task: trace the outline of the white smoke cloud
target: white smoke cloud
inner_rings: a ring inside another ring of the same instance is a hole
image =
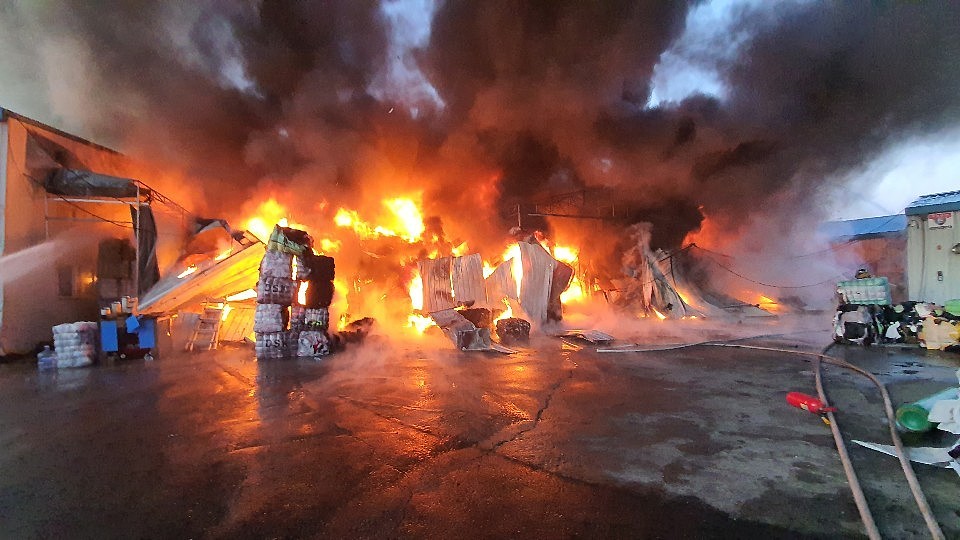
[[[423,108],[440,111],[445,105],[436,89],[426,78],[417,65],[415,54],[418,49],[426,46],[430,39],[430,25],[437,6],[436,0],[385,0],[379,8],[388,22],[389,38],[386,63],[370,84],[367,90],[380,101],[397,101],[407,106],[412,117],[416,118]]]

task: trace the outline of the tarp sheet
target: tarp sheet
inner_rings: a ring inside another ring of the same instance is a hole
[[[157,228],[152,209],[148,206],[130,206],[131,216],[135,228],[138,241],[137,259],[138,275],[138,298],[142,295],[159,281],[159,269],[156,250],[157,246]]]

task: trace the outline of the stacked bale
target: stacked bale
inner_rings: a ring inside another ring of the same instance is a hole
[[[299,336],[297,356],[325,356],[331,353],[331,342],[329,334],[329,307],[332,301],[334,288],[335,263],[332,257],[314,254],[310,249],[297,259],[297,278],[307,283],[307,288],[304,296],[302,329]]]
[[[56,364],[57,368],[89,366],[95,361],[97,350],[98,326],[96,322],[89,322],[85,321],[58,325],[53,327],[54,345],[56,353]]]
[[[257,335],[256,348],[258,358],[280,358],[293,355],[304,356],[322,356],[330,353],[329,324],[329,308],[333,295],[334,262],[333,258],[315,254],[312,249],[313,239],[304,231],[276,226],[269,240],[266,252],[260,267],[260,277],[257,288],[258,300],[254,329]],[[297,297],[303,282],[307,283],[306,299],[301,303]]]
[[[282,358],[290,355],[292,347],[297,338],[295,331],[291,326],[291,307],[294,303],[298,285],[293,278],[293,259],[307,249],[309,236],[305,232],[276,226],[268,242],[267,249],[260,265],[260,276],[257,286],[257,306],[254,318],[254,331],[256,335],[256,354],[259,359]],[[302,239],[302,243],[294,242],[292,238]]]

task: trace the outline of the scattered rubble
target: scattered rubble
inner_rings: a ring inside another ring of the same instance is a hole
[[[422,313],[429,315],[460,350],[510,350],[503,347],[494,347],[490,331],[496,325],[496,334],[501,343],[526,343],[533,325],[562,320],[562,306],[559,296],[570,286],[574,273],[572,267],[555,259],[535,238],[531,237],[517,243],[514,257],[504,261],[484,279],[483,264],[480,254],[419,260],[418,268],[422,283]],[[496,313],[505,305],[525,315],[525,320],[515,316],[495,321]]]
[[[501,342],[508,345],[524,344],[528,342],[531,329],[530,323],[525,320],[517,318],[505,318],[496,322],[496,332]]]

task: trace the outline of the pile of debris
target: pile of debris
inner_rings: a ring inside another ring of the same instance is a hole
[[[955,435],[960,435],[960,387],[953,386],[914,402],[901,405],[896,411],[897,426],[900,430],[916,434],[930,432],[935,429]],[[906,454],[910,461],[951,469],[960,474],[960,438],[945,447],[910,447]],[[897,449],[892,446],[857,440],[853,440],[860,445],[893,456],[897,456]],[[960,369],[957,374],[960,381]]]
[[[417,266],[423,283],[422,312],[430,317],[460,350],[497,350],[510,353],[491,339],[491,330],[495,327],[500,342],[506,344],[519,344],[527,341],[532,327],[563,319],[560,296],[568,287],[573,277],[573,267],[555,259],[533,236],[518,242],[515,257],[504,261],[485,278],[480,254],[420,260]],[[524,314],[526,319],[508,316],[514,314]]]
[[[676,289],[676,280],[672,257],[667,255],[661,250],[653,251],[650,246],[652,234],[652,224],[644,222],[632,225],[626,232],[633,242],[632,246],[624,252],[622,263],[625,277],[613,280],[616,287],[611,301],[620,306],[634,309],[643,317],[657,316],[661,318],[681,318],[689,316],[703,316],[703,313],[687,304]],[[673,277],[673,282],[667,278],[667,273]]]
[[[259,359],[280,358],[294,355],[315,357],[328,355],[331,351],[331,340],[329,334],[329,307],[333,299],[335,266],[334,258],[313,253],[313,239],[305,231],[278,226],[273,230],[260,266],[260,276],[257,286],[257,305],[254,324],[256,336],[256,354]]]
[[[838,291],[840,302],[834,317],[834,340],[838,343],[862,345],[893,343],[918,344],[930,350],[944,350],[960,352],[960,301],[947,302],[945,306],[913,301],[892,304],[889,283],[886,277],[871,277],[839,282]]]

